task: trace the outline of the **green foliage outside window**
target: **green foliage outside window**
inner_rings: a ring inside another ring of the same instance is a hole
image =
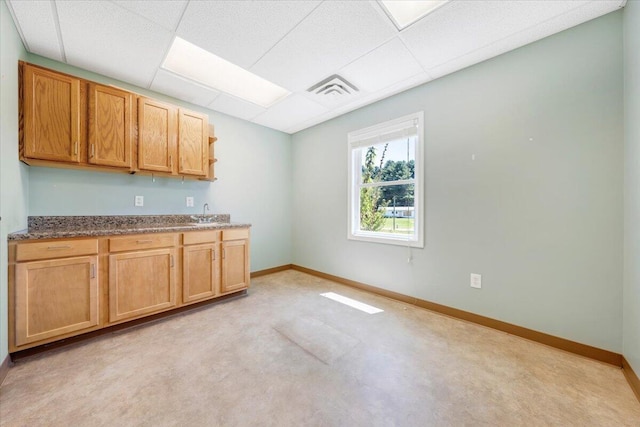
[[[396,185],[376,187],[366,187],[361,189],[360,196],[360,229],[370,231],[379,231],[385,227],[385,210],[388,206],[399,207],[414,207],[414,185]],[[413,179],[415,175],[415,160],[402,160],[398,161],[392,160],[384,161],[388,146],[388,142],[384,147],[379,163],[376,165],[377,152],[374,146],[368,147],[365,156],[365,161],[362,167],[362,182],[365,184],[379,182],[386,182]]]

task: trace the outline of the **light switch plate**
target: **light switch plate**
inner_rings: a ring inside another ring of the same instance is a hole
[[[144,196],[135,196],[134,202],[134,206],[136,207],[140,207],[144,206]]]
[[[189,196],[187,197],[186,198],[186,207],[194,207],[194,197]]]
[[[479,274],[470,273],[470,286],[473,288],[481,289],[482,286],[481,281],[482,276]]]

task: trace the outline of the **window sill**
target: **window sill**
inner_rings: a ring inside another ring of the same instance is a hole
[[[384,235],[382,236],[378,233],[367,233],[357,234],[349,233],[347,237],[349,240],[362,241],[366,242],[383,244],[419,248],[424,248],[424,242],[420,240],[408,240],[400,236],[396,237],[392,235]]]

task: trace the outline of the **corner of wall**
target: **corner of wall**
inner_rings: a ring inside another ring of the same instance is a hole
[[[0,364],[4,361],[8,354],[8,315],[7,294],[8,288],[7,275],[7,234],[25,228],[28,212],[29,169],[18,160],[18,73],[17,61],[27,57],[27,53],[16,28],[7,5],[4,0],[0,0],[0,52],[2,59],[0,66],[2,93],[0,100],[0,214],[1,219],[0,226]]]
[[[640,372],[640,227],[637,222],[640,212],[640,123],[637,119],[640,115],[640,1],[628,1],[624,9],[623,21],[624,45],[624,172],[624,243],[623,318],[623,355],[636,372]]]

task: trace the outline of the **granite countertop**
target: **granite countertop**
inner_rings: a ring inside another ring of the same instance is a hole
[[[8,234],[8,240],[29,240],[97,236],[121,235],[145,233],[154,233],[177,232],[204,230],[214,230],[236,228],[248,228],[251,224],[230,222],[230,214],[214,214],[203,216],[210,222],[205,224],[198,224],[188,215],[140,215],[106,216],[32,216],[28,217],[28,229]],[[194,215],[201,218],[203,215]]]

